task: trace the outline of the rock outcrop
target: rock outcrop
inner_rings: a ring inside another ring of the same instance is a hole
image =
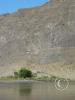
[[[47,73],[64,76],[64,75],[73,78],[75,78],[75,66],[74,68],[75,62],[75,0],[51,0],[51,1],[44,5],[40,7],[29,9],[22,9],[17,11],[17,12],[10,14],[1,15],[0,18],[0,75],[7,75],[12,73],[17,69],[21,67],[28,67],[32,69],[33,70],[37,70],[44,71]]]

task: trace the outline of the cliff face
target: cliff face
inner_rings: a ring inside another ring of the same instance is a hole
[[[8,14],[0,16],[0,63],[1,75],[4,71],[4,69],[8,71],[13,69],[14,70],[18,68],[19,67],[29,66],[34,65],[40,65],[42,69],[41,70],[43,70],[42,65],[43,65],[55,64],[57,67],[57,74],[59,70],[60,71],[61,66],[64,66],[65,63],[68,67],[68,65],[73,65],[69,68],[69,72],[72,68],[74,71],[75,57],[75,0],[52,0],[52,1],[40,7],[29,9],[25,9],[19,10],[15,13],[11,14]],[[51,68],[50,71],[51,73],[55,70],[51,71],[51,69],[52,69],[50,65],[49,67]],[[37,70],[39,70],[41,69],[37,66]],[[32,68],[35,69],[35,66]],[[59,65],[60,67],[57,66]],[[74,72],[73,75],[74,77]],[[59,64],[56,64],[57,63]]]

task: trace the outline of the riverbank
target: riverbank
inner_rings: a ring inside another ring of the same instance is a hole
[[[35,73],[30,70],[23,68],[22,68],[18,71],[14,72],[14,75],[8,76],[0,77],[0,80],[4,81],[3,80],[10,81],[14,80],[13,81],[19,80],[17,81],[22,80],[30,80],[43,81],[51,81],[52,82],[56,80],[56,79],[61,80],[67,80],[71,81],[69,80],[71,79],[62,77],[51,75],[53,74],[49,74],[42,72],[37,72]]]
[[[40,81],[47,81],[54,82],[56,79],[63,80],[65,79],[66,80],[66,78],[62,78],[54,76],[49,77],[47,76],[37,77],[25,78],[18,78],[14,77],[10,76],[12,77],[8,76],[10,77],[0,77],[0,82],[10,82],[8,81],[15,82],[27,82]],[[73,80],[67,79],[69,81],[75,81]]]

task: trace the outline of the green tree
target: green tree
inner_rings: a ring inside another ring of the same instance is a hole
[[[23,68],[22,67],[19,71],[19,77],[22,78],[28,78],[32,77],[32,72],[30,70]]]

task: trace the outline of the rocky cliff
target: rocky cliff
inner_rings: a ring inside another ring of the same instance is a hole
[[[75,62],[75,0],[51,0],[51,1],[42,6],[30,9],[22,9],[17,11],[17,12],[10,14],[1,15],[0,18],[0,75],[7,75],[12,73],[17,69],[21,67],[28,67],[32,69],[33,70],[44,71],[47,73],[55,75],[67,76],[73,78],[75,78],[75,66],[74,68]]]

